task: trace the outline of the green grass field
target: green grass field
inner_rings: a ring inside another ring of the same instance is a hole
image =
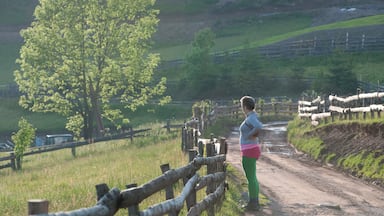
[[[14,172],[10,169],[0,170],[0,216],[26,215],[27,209],[27,200],[32,199],[49,199],[49,212],[67,211],[94,206],[96,202],[95,184],[105,183],[111,188],[116,187],[123,190],[127,184],[135,183],[142,185],[161,175],[160,165],[169,163],[172,170],[188,165],[188,156],[181,151],[180,144],[181,137],[180,131],[168,133],[157,125],[157,129],[153,129],[148,137],[134,139],[133,144],[128,140],[119,140],[104,142],[77,148],[77,157],[73,158],[70,149],[24,157],[23,171]],[[234,182],[233,176],[239,176],[236,181],[246,181],[239,172],[230,167],[228,180],[231,187],[227,194],[219,215],[239,215],[241,211],[238,205],[241,193],[244,189],[239,182]],[[165,200],[165,193],[161,192],[150,197],[140,204],[140,209],[144,209],[151,205],[161,202]],[[175,197],[179,194],[183,186],[182,180],[174,185]],[[198,194],[198,201],[204,198],[206,190],[201,190]],[[120,210],[117,215],[127,215],[127,210]],[[181,215],[187,214],[184,209]],[[205,175],[203,170],[200,175]]]
[[[63,132],[65,129],[66,118],[63,117],[54,113],[33,113],[23,109],[19,106],[16,98],[9,99],[5,98],[2,98],[0,108],[0,119],[2,119],[2,123],[0,123],[0,132],[9,135],[18,130],[18,122],[21,117],[23,117],[37,129],[37,133],[54,133]],[[174,121],[182,121],[192,117],[191,104],[169,104],[162,106],[154,104],[149,104],[138,109],[134,112],[123,108],[123,113],[130,120],[130,124],[135,128],[139,127],[146,124],[151,124],[158,123],[165,124],[168,119],[173,123],[178,123]]]
[[[19,56],[19,52],[21,45],[20,43],[1,43],[0,41],[0,85],[5,84],[14,83],[14,79],[13,72],[16,68],[17,66],[15,61]]]

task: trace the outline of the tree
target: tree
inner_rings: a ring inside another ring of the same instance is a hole
[[[22,165],[22,159],[25,151],[28,146],[33,142],[35,135],[35,133],[36,129],[29,123],[23,118],[21,118],[18,123],[19,131],[13,135],[12,134],[11,140],[15,143],[15,147],[14,149],[17,163],[16,164],[16,168],[21,171]]]
[[[344,52],[337,52],[330,56],[329,65],[327,73],[321,73],[314,83],[313,85],[313,89],[321,93],[326,94],[332,94],[343,95],[354,94],[358,86],[357,78],[353,71],[354,63],[349,59],[347,57]]]
[[[188,80],[188,89],[194,93],[193,97],[201,97],[205,92],[211,88],[214,88],[215,82],[215,75],[212,60],[210,53],[211,50],[214,45],[215,35],[210,28],[204,28],[195,34],[195,37],[191,44],[192,46],[191,51],[187,54],[186,59],[186,65],[185,67],[186,75],[185,79]]]
[[[21,31],[24,43],[20,51],[20,56],[17,62],[21,68],[15,71],[15,79],[22,94],[19,101],[20,106],[35,112],[53,112],[58,113],[68,118],[67,129],[82,128],[84,139],[92,138],[94,131],[100,132],[104,129],[103,122],[107,120],[117,125],[121,124],[123,117],[121,110],[112,108],[110,104],[114,101],[118,100],[123,103],[125,108],[135,110],[138,106],[146,104],[150,99],[162,95],[165,91],[165,78],[155,81],[153,77],[154,71],[159,62],[159,55],[149,53],[152,35],[156,30],[158,21],[157,16],[158,12],[152,8],[156,0],[83,0],[63,1],[41,0],[34,13],[35,18],[30,27]],[[169,97],[162,97],[160,101],[165,102]]]

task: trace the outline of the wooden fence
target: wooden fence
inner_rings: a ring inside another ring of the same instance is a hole
[[[201,125],[207,125],[216,118],[226,116],[230,116],[234,118],[239,118],[242,113],[238,104],[233,106],[217,106],[208,112],[202,112],[209,114],[200,116],[201,119],[195,117],[181,125],[171,125],[170,121],[163,127],[170,131],[171,128],[182,128],[182,150],[189,153],[190,163],[186,166],[174,170],[169,168],[168,164],[161,165],[162,175],[140,186],[135,183],[127,185],[127,189],[121,190],[114,188],[110,190],[106,184],[102,184],[96,185],[97,201],[95,206],[90,207],[67,212],[48,213],[48,200],[31,200],[28,202],[29,214],[42,214],[52,216],[74,216],[95,215],[100,216],[113,215],[122,208],[128,208],[128,215],[138,215],[143,216],[162,215],[167,214],[173,216],[178,215],[186,202],[187,214],[192,216],[199,215],[205,210],[208,216],[213,216],[215,213],[216,206],[220,206],[224,198],[225,188],[228,186],[225,180],[226,176],[226,162],[227,144],[225,138],[214,138],[213,135],[208,139],[201,139],[200,136]],[[269,113],[275,114],[279,112],[288,113],[295,112],[295,106],[291,103],[288,105],[281,103],[271,103],[271,105],[267,104],[258,107],[260,113],[264,114]],[[165,201],[154,205],[144,210],[140,211],[139,206],[141,202],[150,196],[163,190],[166,190],[165,197]],[[178,197],[174,198],[173,185],[182,179],[184,187]],[[205,187],[206,196],[203,200],[197,201],[197,192]],[[201,166],[206,166],[206,175],[200,176],[202,172]]]
[[[161,165],[162,175],[140,186],[135,183],[127,185],[127,189],[121,190],[114,188],[110,190],[106,184],[102,184],[96,185],[97,199],[96,205],[88,208],[84,208],[67,212],[48,213],[48,200],[30,200],[28,203],[28,214],[41,214],[51,216],[83,216],[87,215],[104,216],[109,216],[114,214],[121,209],[128,209],[128,215],[150,216],[167,214],[173,216],[179,214],[185,203],[187,208],[187,215],[194,216],[199,215],[205,210],[209,216],[215,215],[215,204],[220,205],[224,198],[225,189],[227,185],[225,180],[226,176],[226,165],[225,165],[227,145],[225,139],[220,139],[220,143],[216,144],[212,142],[199,141],[199,149],[193,148],[189,150],[190,163],[186,166],[176,169],[170,169],[168,164]],[[166,190],[165,197],[165,201],[161,202],[141,211],[139,209],[139,204],[148,197],[163,190]],[[183,181],[184,187],[178,197],[174,197],[173,185],[179,181]],[[197,192],[206,187],[206,196],[202,201],[197,201]],[[202,166],[206,166],[207,174],[203,176],[200,176]],[[202,157],[205,153],[206,157]]]
[[[310,101],[299,101],[298,106],[298,113],[299,117],[304,118],[308,118],[312,120],[312,124],[317,125],[322,120],[327,123],[329,117],[334,121],[336,116],[340,119],[345,119],[352,120],[354,115],[357,120],[361,113],[364,120],[369,113],[371,118],[375,118],[375,112],[377,117],[381,117],[381,113],[384,109],[383,102],[384,92],[374,92],[372,93],[364,93],[346,97],[341,97],[330,95],[326,98],[322,99],[319,97],[314,100]]]
[[[268,102],[270,103],[266,103],[256,104],[255,109],[259,116],[270,115],[295,115],[297,112],[297,103],[289,102]],[[214,107],[212,114],[211,119],[215,119],[219,117],[243,118],[243,114],[239,103],[231,106],[218,106]]]
[[[257,54],[266,58],[290,58],[300,56],[307,56],[328,55],[334,53],[335,51],[352,52],[376,52],[384,50],[384,38],[379,35],[370,35],[363,32],[345,32],[345,35],[336,37],[323,36],[323,38],[317,37],[315,36],[301,40],[282,42],[257,48],[253,48],[246,50],[236,50],[229,52],[217,52],[212,55],[213,61],[218,64],[227,62],[228,57],[233,58],[238,58],[250,53],[253,54]],[[177,67],[185,63],[185,59],[178,59],[174,60],[161,62],[160,68],[167,69],[165,68]]]
[[[36,147],[29,148],[27,152],[24,152],[23,156],[26,156],[38,154],[70,148],[73,156],[76,157],[76,147],[92,144],[98,142],[116,139],[128,138],[132,141],[134,137],[143,132],[151,130],[152,129],[142,129],[136,130],[130,129],[129,131],[124,133],[96,138],[91,141],[72,142],[64,143],[59,144],[47,145]],[[9,161],[8,163],[0,165],[0,169],[9,168],[13,168],[11,169],[16,170],[20,165],[20,161],[18,161],[16,156],[14,152],[12,151],[9,156],[3,157],[0,158],[0,162],[5,161]]]
[[[279,43],[279,44],[262,47],[258,49],[260,55],[264,56],[268,58],[283,58],[299,56],[306,56],[327,55],[332,53],[336,51],[351,52],[368,52],[380,51],[384,50],[384,37],[371,37],[364,34],[356,35],[358,34],[349,34],[347,31],[343,37],[333,38],[319,39],[315,37],[311,39],[302,40]]]

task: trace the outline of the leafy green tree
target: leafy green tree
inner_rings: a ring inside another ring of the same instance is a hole
[[[18,123],[19,131],[13,135],[12,136],[11,138],[15,145],[14,151],[15,153],[17,163],[16,164],[16,168],[19,170],[23,169],[22,168],[22,161],[24,153],[27,148],[33,141],[35,136],[35,132],[36,130],[28,121],[23,118],[21,118]]]
[[[186,60],[185,73],[186,71],[187,88],[195,94],[191,97],[201,97],[210,89],[214,87],[216,79],[212,59],[210,55],[211,50],[214,45],[215,35],[210,28],[204,28],[195,34],[195,38],[192,42],[192,47],[191,51],[187,55]]]
[[[263,70],[264,65],[260,55],[254,50],[247,48],[239,53],[240,57],[237,61],[234,62],[236,65],[233,81],[234,81],[233,85],[239,94],[244,95],[262,95],[268,86],[266,83],[267,81],[264,75],[262,75],[264,68]]]
[[[323,94],[333,94],[342,95],[355,94],[358,86],[357,77],[353,72],[353,68],[354,64],[343,52],[337,52],[330,56],[328,71],[320,74],[317,78],[313,85],[314,90]]]
[[[17,61],[20,66],[19,70],[15,71],[15,79],[22,94],[19,101],[21,106],[35,112],[56,112],[68,118],[67,129],[73,129],[81,126],[84,139],[92,138],[94,131],[101,132],[104,128],[103,122],[107,120],[113,123],[121,123],[124,118],[120,109],[113,108],[109,105],[114,101],[119,101],[125,104],[125,108],[135,109],[139,106],[146,104],[151,98],[160,97],[165,91],[165,77],[154,81],[153,74],[159,62],[159,55],[148,53],[151,43],[151,38],[158,24],[157,11],[152,8],[156,0],[81,0],[63,1],[41,0],[34,13],[35,18],[30,27],[20,31],[25,42],[20,51],[20,56]],[[170,97],[161,97],[160,102],[166,102]]]

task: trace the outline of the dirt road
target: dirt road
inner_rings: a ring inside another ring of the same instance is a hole
[[[263,207],[261,211],[257,212],[248,212],[244,215],[277,215],[292,216],[303,215],[307,216],[318,215],[384,215],[384,190],[380,188],[367,184],[358,179],[342,174],[329,167],[323,166],[306,158],[304,154],[298,153],[290,146],[286,143],[286,130],[285,123],[279,123],[269,124],[265,125],[262,138],[262,144],[263,154],[257,163],[257,173],[260,184],[261,193],[267,196],[270,201],[268,205]],[[241,170],[241,161],[238,143],[238,130],[235,129],[227,139],[228,145],[228,153],[227,160],[235,167]]]

